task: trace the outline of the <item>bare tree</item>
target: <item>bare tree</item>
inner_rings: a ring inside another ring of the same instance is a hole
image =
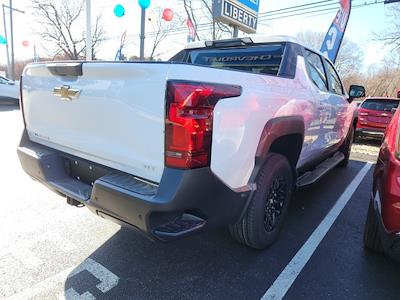
[[[162,17],[164,9],[159,7],[154,8],[150,14],[152,16],[150,20],[153,27],[153,34],[149,37],[153,39],[153,42],[149,59],[152,60],[154,59],[158,46],[166,39],[170,31],[179,26],[184,22],[183,18],[182,18],[176,13],[171,21],[165,21]]]
[[[68,59],[75,60],[83,58],[86,50],[85,33],[82,29],[82,24],[79,20],[84,9],[84,0],[31,0],[33,11],[40,23],[41,27],[39,33],[43,40],[49,43],[53,46],[53,53],[54,57],[61,55]],[[95,53],[100,44],[105,40],[105,33],[101,23],[101,15],[96,17],[92,31],[92,38],[93,42],[92,47],[93,53]]]
[[[217,40],[223,37],[228,37],[232,35],[232,29],[228,25],[214,20],[213,16],[212,5],[212,0],[183,0],[184,8],[186,13],[188,17],[190,17],[196,29],[196,39],[201,40]]]
[[[344,38],[344,39],[340,48],[337,59],[335,65],[338,72],[345,81],[347,78],[359,73],[363,62],[364,54],[361,48],[355,43],[348,38]],[[305,31],[307,32],[300,32],[297,36],[298,39],[307,46],[315,50],[319,50],[324,40],[325,34],[320,32]]]
[[[390,11],[388,14],[388,18],[392,21],[390,22],[391,26],[390,27],[379,33],[375,33],[375,38],[376,40],[385,42],[386,45],[390,47],[394,50],[396,49],[400,49],[400,5],[399,5],[395,3],[394,4],[390,4]]]

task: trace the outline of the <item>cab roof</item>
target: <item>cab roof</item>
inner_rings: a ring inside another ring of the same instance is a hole
[[[241,45],[259,44],[268,43],[278,43],[289,42],[297,44],[303,47],[311,50],[322,55],[324,55],[321,52],[301,42],[296,38],[292,36],[284,35],[265,35],[255,34],[244,37],[228,39],[217,40],[213,41],[199,41],[187,44],[185,49],[189,50],[192,49],[196,49],[208,47],[228,46],[233,46],[241,43]]]

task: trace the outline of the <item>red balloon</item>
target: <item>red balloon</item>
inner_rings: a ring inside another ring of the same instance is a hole
[[[25,40],[22,42],[23,47],[24,46],[25,47],[29,47],[29,41]]]
[[[174,13],[172,9],[167,8],[165,9],[164,10],[162,14],[162,19],[164,19],[164,20],[169,22],[170,21],[173,19]]]

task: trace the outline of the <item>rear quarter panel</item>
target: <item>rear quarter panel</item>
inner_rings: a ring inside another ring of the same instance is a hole
[[[281,78],[272,76],[249,74],[241,72],[231,72],[230,77],[226,79],[226,83],[240,84],[243,88],[242,97],[225,99],[218,102],[214,110],[213,139],[212,147],[211,166],[212,171],[229,186],[234,189],[240,189],[247,186],[250,177],[255,165],[255,156],[262,132],[266,123],[273,118],[289,116],[300,116],[304,119],[306,135],[310,135],[310,129],[318,120],[316,103],[310,90],[303,57],[299,56],[297,66],[296,75],[294,79]],[[308,145],[304,145],[301,156],[306,156],[310,150]],[[214,78],[219,82],[223,78]],[[217,72],[209,72],[217,76]]]

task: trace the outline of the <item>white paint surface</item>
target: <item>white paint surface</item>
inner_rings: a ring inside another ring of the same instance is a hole
[[[63,284],[70,278],[78,274],[83,271],[87,271],[100,280],[100,283],[95,286],[104,293],[106,293],[116,286],[119,281],[119,277],[94,260],[89,258],[88,258],[76,268],[71,267],[28,288],[14,295],[5,299],[9,300],[30,299]],[[64,292],[57,295],[57,299],[74,299],[89,300],[96,299],[91,293],[87,291],[82,294],[77,293],[73,288],[70,288]]]

